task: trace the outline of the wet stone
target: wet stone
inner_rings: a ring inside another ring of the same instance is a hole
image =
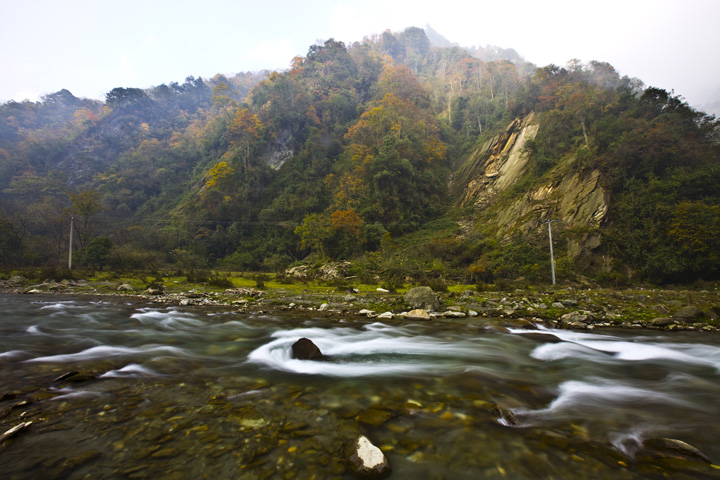
[[[356,420],[361,423],[374,426],[378,426],[388,421],[393,416],[390,412],[382,409],[372,408],[362,413],[356,417]]]
[[[318,347],[309,339],[303,337],[296,341],[292,346],[292,358],[303,360],[322,360],[325,358]]]

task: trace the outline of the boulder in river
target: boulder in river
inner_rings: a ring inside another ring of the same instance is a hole
[[[324,360],[325,358],[318,347],[308,338],[302,337],[292,345],[292,358],[303,360]]]
[[[353,444],[349,459],[351,467],[354,473],[366,478],[379,478],[391,472],[391,468],[387,459],[381,450],[370,442],[366,436],[360,435]]]

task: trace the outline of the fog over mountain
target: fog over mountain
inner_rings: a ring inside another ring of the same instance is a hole
[[[4,74],[0,80],[0,101],[31,99],[66,88],[77,96],[100,99],[114,87],[146,87],[181,80],[190,75],[208,78],[216,74],[288,68],[293,57],[304,54],[308,45],[331,38],[349,43],[362,40],[364,36],[429,24],[452,42],[465,47],[494,45],[514,49],[528,61],[540,67],[551,63],[562,66],[571,59],[607,61],[624,75],[643,79],[646,83],[684,96],[691,105],[715,110],[720,99],[720,68],[713,50],[720,42],[720,31],[715,24],[720,15],[720,3],[706,0],[672,1],[608,1],[600,3],[562,0],[514,2],[511,9],[500,2],[447,0],[440,5],[435,1],[323,0],[307,2],[243,2],[208,0],[199,8],[196,1],[158,1],[149,3],[79,0],[68,4],[47,0],[31,0],[4,4],[2,13],[9,20],[0,32],[0,40],[6,47],[0,50]]]

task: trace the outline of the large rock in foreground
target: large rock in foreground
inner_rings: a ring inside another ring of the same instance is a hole
[[[378,478],[391,472],[391,468],[387,459],[381,450],[370,442],[366,437],[362,435],[358,437],[353,446],[349,458],[352,471],[357,475],[368,478]]]
[[[416,287],[408,290],[404,296],[404,300],[408,305],[414,309],[423,309],[429,311],[436,311],[439,306],[439,301],[436,295],[430,287],[425,286],[421,287]]]
[[[296,341],[292,346],[292,358],[303,360],[324,360],[325,358],[318,347],[310,340],[304,337]]]

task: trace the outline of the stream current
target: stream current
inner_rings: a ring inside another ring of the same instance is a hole
[[[559,478],[720,478],[720,469],[683,453],[654,451],[643,445],[661,438],[675,439],[697,448],[715,464],[720,463],[720,337],[708,333],[612,330],[593,333],[562,330],[497,328],[498,321],[480,318],[415,322],[315,316],[310,311],[268,315],[236,313],[233,309],[153,305],[130,300],[0,295],[0,435],[19,425],[19,430],[0,441],[0,460],[5,478],[352,478],[345,450],[362,433],[383,450],[393,469],[390,479],[419,478]],[[302,336],[311,339],[330,360],[324,362],[292,360],[289,347]]]

